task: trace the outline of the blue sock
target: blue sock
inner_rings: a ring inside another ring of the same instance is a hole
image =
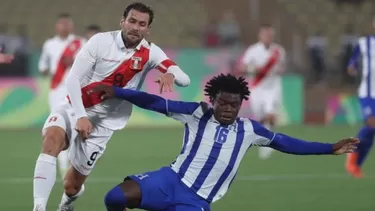
[[[106,195],[104,200],[107,210],[108,211],[123,211],[126,207],[126,199],[124,193],[121,188],[120,185],[117,185],[109,191]]]
[[[358,146],[357,153],[358,151],[358,158],[357,163],[360,167],[363,164],[370,150],[373,143],[373,139],[375,134],[375,129],[368,126],[363,126],[358,133],[358,137],[360,141],[360,143]]]

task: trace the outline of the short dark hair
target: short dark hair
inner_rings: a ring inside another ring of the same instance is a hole
[[[88,25],[86,28],[86,30],[91,31],[101,31],[101,27],[100,26],[95,24],[90,24],[92,25]]]
[[[127,17],[129,13],[132,9],[143,13],[147,13],[149,16],[149,23],[148,23],[150,26],[153,21],[154,17],[154,13],[150,6],[148,6],[142,3],[138,2],[131,3],[133,4],[128,5],[124,11],[123,16],[125,18]]]
[[[273,25],[268,23],[264,23],[260,24],[259,30],[260,29],[264,29],[273,28]]]
[[[204,90],[206,96],[209,96],[211,101],[214,100],[219,92],[224,92],[236,94],[240,94],[242,99],[248,100],[250,93],[248,86],[248,84],[245,79],[244,77],[236,77],[233,75],[229,74],[223,75],[225,74],[221,74],[219,75],[214,77],[209,81],[207,83]]]
[[[69,18],[69,19],[73,17],[68,13],[66,12],[62,12],[64,13],[60,13],[57,17],[58,19],[65,18]]]

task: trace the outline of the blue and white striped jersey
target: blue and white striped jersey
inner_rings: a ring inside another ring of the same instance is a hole
[[[200,196],[210,202],[215,202],[224,196],[235,177],[241,161],[247,151],[252,145],[267,146],[276,134],[265,129],[256,122],[245,118],[238,118],[234,124],[230,125],[221,125],[213,116],[213,109],[208,107],[206,103],[201,103],[191,115],[169,113],[171,117],[185,123],[185,131],[183,144],[181,152],[171,166],[174,171],[180,176],[183,183],[189,187]]]
[[[158,112],[164,114],[185,124],[185,131],[182,149],[175,161],[171,164],[171,168],[178,174],[184,184],[197,194],[203,198],[210,202],[215,202],[224,196],[235,177],[237,173],[239,165],[247,150],[252,146],[268,146],[285,153],[304,155],[333,154],[333,144],[314,142],[308,142],[301,140],[279,133],[274,133],[268,130],[255,121],[245,118],[238,118],[233,125],[223,125],[216,121],[213,114],[213,109],[203,102],[202,103],[167,100],[158,96],[139,91],[119,88],[115,87],[115,96],[128,101],[142,108]]]
[[[360,98],[375,98],[375,35],[370,35],[372,36],[367,36],[359,38],[358,42],[355,48],[351,59],[348,65],[355,65],[357,68],[357,62],[360,57],[361,59],[362,73],[362,77],[360,85],[358,90],[358,94]]]

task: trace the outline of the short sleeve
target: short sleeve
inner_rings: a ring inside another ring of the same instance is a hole
[[[254,134],[252,137],[251,144],[257,146],[267,146],[271,143],[275,136],[275,133],[267,129],[258,122],[250,119]]]

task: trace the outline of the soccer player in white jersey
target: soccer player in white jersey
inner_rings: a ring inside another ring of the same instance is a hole
[[[93,88],[92,93],[101,93],[104,100],[113,97],[125,100],[145,109],[155,111],[166,115],[184,124],[185,128],[182,150],[173,163],[168,167],[164,167],[158,170],[130,176],[125,178],[124,182],[115,187],[106,194],[105,203],[108,211],[122,211],[126,208],[139,208],[147,210],[186,211],[210,211],[210,204],[220,199],[225,195],[237,173],[241,161],[248,149],[253,146],[267,146],[285,153],[303,155],[339,154],[352,152],[359,141],[353,138],[343,139],[334,144],[303,141],[286,135],[272,132],[257,122],[247,118],[237,117],[243,100],[247,100],[250,93],[244,77],[237,78],[229,74],[225,75],[222,74],[211,79],[205,86],[206,95],[210,96],[211,108],[206,102],[188,102],[168,100],[161,97],[143,92],[104,85],[99,85]]]
[[[180,86],[189,86],[190,78],[156,45],[143,39],[148,33],[154,15],[151,8],[141,3],[132,3],[125,9],[120,24],[122,30],[99,33],[93,36],[82,48],[77,55],[65,81],[68,93],[66,102],[52,111],[45,123],[43,130],[43,142],[42,151],[36,162],[34,177],[34,211],[44,211],[56,178],[56,156],[70,145],[69,156],[71,164],[65,176],[64,183],[64,192],[58,210],[73,211],[73,203],[84,191],[84,182],[105,150],[107,142],[115,131],[124,128],[131,114],[133,104],[117,99],[103,100],[99,94],[89,95],[87,91],[97,84],[114,85],[136,90],[140,89],[147,73],[153,69],[158,69],[162,74],[158,80],[161,92],[171,91],[174,83]]]
[[[259,42],[256,43],[248,47],[240,61],[239,70],[242,74],[248,75],[252,78],[252,82],[250,88],[252,95],[250,96],[251,112],[256,120],[261,122],[267,129],[272,129],[276,120],[277,109],[280,104],[281,92],[281,73],[283,73],[285,68],[285,51],[283,47],[273,42],[274,30],[271,25],[264,24],[260,27],[259,36]],[[266,147],[259,147],[259,156],[262,160],[268,158],[272,152],[272,148]]]
[[[364,124],[358,132],[357,136],[361,142],[358,147],[357,151],[348,155],[346,162],[346,169],[349,174],[356,178],[360,178],[363,176],[361,168],[373,144],[373,140],[375,135],[375,39],[374,35],[370,35],[359,38],[358,42],[354,49],[353,55],[348,65],[348,73],[353,76],[358,75],[358,61],[361,57],[362,77],[358,91],[358,95],[363,117]],[[375,17],[373,20],[373,27],[375,30]]]
[[[73,34],[73,21],[70,15],[66,13],[63,13],[58,16],[55,27],[56,35],[52,38],[48,39],[44,44],[42,50],[39,62],[39,71],[46,76],[50,76],[51,82],[50,81],[49,104],[50,112],[66,99],[67,92],[63,82],[72,64],[76,54],[84,43],[85,40]],[[61,152],[58,156],[58,161],[61,178],[63,179],[66,172],[69,166],[68,149]]]

